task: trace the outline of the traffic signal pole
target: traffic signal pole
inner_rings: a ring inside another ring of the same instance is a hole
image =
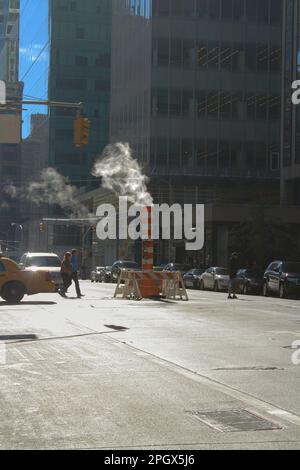
[[[6,104],[4,105],[0,105],[0,109],[4,109],[9,106],[10,111],[13,106],[17,107],[16,108],[16,110],[19,105],[38,105],[58,107],[65,107],[78,109],[83,110],[83,103],[81,102],[77,103],[67,102],[61,102],[49,100],[23,100],[17,101],[7,100]]]
[[[74,145],[77,147],[82,147],[88,145],[89,141],[89,135],[91,124],[90,120],[83,115],[84,106],[82,102],[77,103],[67,102],[63,102],[47,100],[23,100],[17,101],[9,100],[4,104],[0,105],[0,110],[19,111],[21,115],[21,105],[37,105],[53,107],[70,108],[77,109],[77,112],[74,123]]]

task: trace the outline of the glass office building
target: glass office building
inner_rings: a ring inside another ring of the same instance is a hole
[[[196,202],[224,206],[218,217],[212,216],[212,230],[207,237],[220,253],[216,259],[223,260],[226,252],[221,253],[231,222],[240,220],[237,206],[243,205],[241,212],[246,213],[246,206],[256,204],[275,204],[279,202],[279,176],[282,42],[282,0],[277,0],[123,0],[113,0],[111,141],[127,140],[151,177],[151,188],[156,201]],[[179,246],[173,258],[182,259],[183,251]]]
[[[0,3],[0,79],[10,83],[15,83],[18,81],[19,45],[19,22],[20,0],[1,0]]]
[[[283,42],[283,76],[282,85],[283,107],[282,120],[281,179],[281,200],[283,204],[294,205],[300,205],[300,107],[293,104],[291,98],[293,92],[292,87],[292,83],[296,80],[300,80],[300,2],[297,0],[283,0],[284,7],[283,16],[284,23]]]
[[[22,85],[19,81],[19,22],[20,4],[19,0],[0,0],[0,79],[6,82],[6,100],[18,100],[22,98]],[[0,216],[0,239],[5,240],[13,238],[14,232],[11,228],[11,223],[20,221],[19,207],[18,202],[5,191],[5,187],[11,183],[16,184],[20,183],[21,167],[21,159],[20,144],[6,143],[0,144],[0,170],[1,178],[0,191],[1,195]],[[16,114],[15,108],[1,110],[0,112],[4,114]],[[7,245],[2,243],[2,249],[6,249]]]
[[[77,0],[50,0],[49,4],[50,26],[50,63],[49,86],[49,99],[55,101],[84,103],[84,114],[91,120],[90,144],[82,149],[76,149],[73,142],[73,127],[76,110],[65,108],[50,108],[50,132],[49,165],[57,168],[60,173],[69,177],[72,182],[81,186],[91,187],[91,169],[95,158],[109,142],[110,67],[111,57],[111,0],[91,0],[84,2]]]

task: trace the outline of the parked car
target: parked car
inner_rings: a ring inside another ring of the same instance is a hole
[[[113,282],[117,282],[121,269],[134,270],[138,270],[139,268],[138,264],[136,262],[125,260],[119,260],[115,262],[114,262],[111,269],[111,277]]]
[[[291,296],[295,296],[300,297],[300,262],[274,261],[269,265],[264,274],[263,287],[263,292],[264,296],[277,294],[281,298],[287,298]]]
[[[19,265],[21,269],[28,271],[34,271],[38,270],[41,271],[50,272],[51,278],[54,282],[57,288],[63,287],[63,283],[60,272],[61,266],[61,261],[58,255],[54,253],[47,253],[49,252],[41,253],[37,253],[29,252],[24,254],[21,258]]]
[[[11,259],[0,256],[0,295],[6,302],[13,303],[19,303],[25,295],[32,295],[40,293],[54,293],[57,289],[51,277],[50,272],[43,269],[29,270],[21,269],[19,265]]]
[[[163,271],[174,272],[179,272],[184,276],[187,272],[191,270],[191,266],[186,264],[176,263],[169,263],[164,267]]]
[[[105,266],[101,271],[99,277],[99,282],[103,282],[107,283],[111,282],[112,278],[111,269],[112,271],[112,266]]]
[[[189,271],[185,274],[184,273],[183,280],[185,285],[188,289],[188,287],[196,289],[200,289],[200,278],[204,271],[204,269],[202,269],[196,268]]]
[[[256,293],[261,295],[263,288],[263,275],[256,272],[250,269],[240,269],[237,274],[237,288],[239,292],[246,295]]]
[[[101,273],[104,268],[105,267],[95,267],[93,271],[91,271],[91,275],[90,276],[92,284],[94,282],[101,282],[100,279]]]
[[[220,291],[224,291],[228,289],[229,283],[229,272],[227,268],[217,267],[210,267],[201,275],[200,280],[200,289],[204,290],[209,289],[213,290],[217,292]]]

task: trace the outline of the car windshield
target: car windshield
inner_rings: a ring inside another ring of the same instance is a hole
[[[216,271],[215,271],[217,275],[228,275],[229,273],[229,271],[227,269],[223,268],[217,268]]]
[[[203,270],[197,269],[196,269],[192,272],[196,275],[201,275],[203,272]]]
[[[38,256],[34,257],[28,257],[26,263],[26,267],[60,267],[61,263],[59,258],[55,256]]]
[[[138,267],[137,263],[133,262],[122,262],[120,265],[120,267],[125,268],[136,268]]]
[[[297,263],[285,263],[283,266],[283,271],[288,272],[296,273],[300,273],[300,263],[296,262]]]
[[[191,269],[191,271],[188,271],[191,273],[196,275],[194,276],[200,276],[200,274],[203,274],[203,269]]]

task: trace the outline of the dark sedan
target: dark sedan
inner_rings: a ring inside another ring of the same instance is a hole
[[[139,268],[138,264],[136,262],[125,260],[118,260],[112,265],[111,272],[111,278],[113,282],[117,282],[120,273],[122,269],[131,270],[138,270]]]
[[[190,271],[191,267],[190,265],[178,263],[169,263],[164,267],[163,271],[174,272],[179,272],[183,275]]]
[[[261,294],[263,287],[263,276],[256,272],[250,269],[240,269],[237,274],[237,283],[238,289],[241,293],[246,295],[249,294]]]
[[[277,294],[281,298],[287,298],[293,296],[300,297],[300,262],[275,261],[270,264],[264,274],[263,292],[265,296]]]
[[[200,289],[200,277],[201,275],[204,271],[204,269],[193,269],[184,274],[183,279],[185,286],[188,288]]]

